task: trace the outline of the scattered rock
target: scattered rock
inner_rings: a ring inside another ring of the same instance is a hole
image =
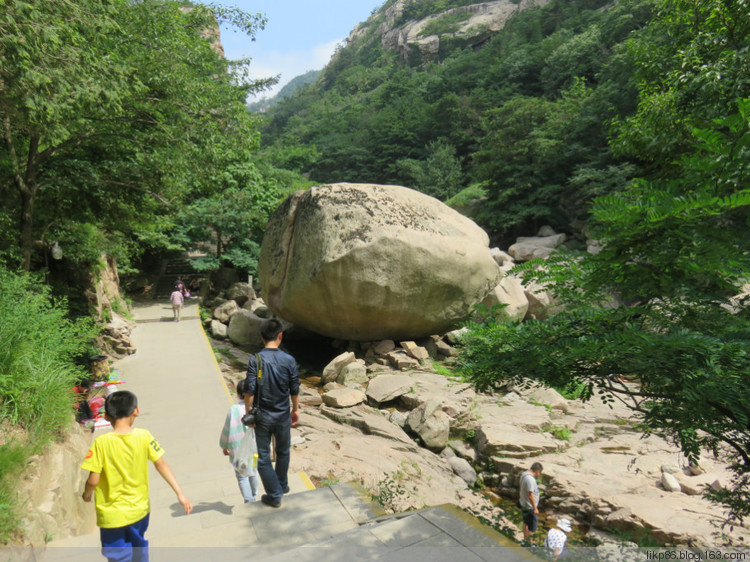
[[[418,368],[420,365],[419,361],[409,356],[405,353],[400,351],[393,351],[385,355],[392,366],[398,370],[403,371],[411,369]]]
[[[456,419],[469,413],[475,403],[476,393],[470,384],[453,381],[435,373],[417,370],[410,373],[411,386],[408,392],[400,396],[400,402],[408,409],[412,410],[431,400],[436,400],[441,403],[441,407],[451,418]]]
[[[211,320],[210,329],[212,336],[217,339],[227,339],[228,327],[223,323],[217,320]]]
[[[411,341],[405,341],[400,343],[401,347],[406,351],[408,355],[417,360],[424,360],[429,358],[429,354],[425,348],[418,346],[415,342]]]
[[[455,454],[465,459],[471,463],[475,463],[478,459],[477,451],[467,442],[460,440],[450,440],[448,444],[450,449],[455,452]]]
[[[536,236],[539,237],[547,237],[554,236],[557,234],[551,226],[547,225],[543,225],[538,231]]]
[[[366,393],[367,397],[378,404],[396,399],[410,391],[413,384],[413,378],[401,375],[379,375],[370,380]]]
[[[441,458],[449,459],[457,456],[451,447],[446,447],[440,453]]]
[[[328,406],[339,408],[347,408],[364,402],[365,398],[365,394],[360,390],[349,388],[344,388],[342,389],[337,389],[327,392],[322,395],[322,401]]]
[[[564,242],[566,238],[565,234],[555,234],[555,235],[539,237],[518,237],[515,244],[511,245],[507,252],[517,260],[526,261],[535,258],[547,258],[558,247]]]
[[[374,353],[378,355],[385,355],[395,350],[395,342],[392,340],[383,340],[375,344],[372,348]]]
[[[515,265],[514,259],[507,253],[503,251],[496,247],[490,248],[490,253],[493,258],[499,267],[503,268],[505,265],[510,264],[511,266]]]
[[[356,355],[352,352],[346,352],[334,358],[324,369],[322,376],[322,381],[324,384],[337,380],[343,368],[347,365],[356,361]]]
[[[463,458],[455,456],[449,459],[450,466],[456,474],[466,482],[468,486],[473,486],[477,479],[477,474],[473,467]]]
[[[241,309],[234,300],[228,300],[216,307],[213,312],[213,317],[217,320],[222,323],[228,323],[232,315]]]
[[[449,437],[450,427],[450,419],[447,414],[440,409],[441,403],[436,400],[432,400],[409,412],[407,419],[407,427],[419,436],[426,447],[432,450],[442,450],[447,446]]]
[[[563,412],[568,412],[569,405],[568,400],[561,395],[555,389],[547,387],[531,387],[530,389],[526,389],[521,391],[524,396],[528,399],[539,404],[548,406],[553,409],[559,410]]]
[[[485,298],[482,302],[491,312],[494,306],[502,305],[494,316],[499,319],[504,318],[510,320],[521,320],[525,317],[529,307],[529,303],[520,280],[511,276],[506,276],[500,282]]]
[[[464,335],[468,333],[469,331],[467,327],[464,327],[459,329],[450,331],[446,333],[445,337],[449,343],[454,345],[461,343],[461,339]]]
[[[226,298],[235,302],[241,308],[246,302],[251,301],[257,296],[251,284],[239,282],[234,284],[228,289],[225,292]]]
[[[547,318],[555,302],[551,293],[545,287],[533,282],[524,286],[524,292],[529,304],[525,320],[531,319],[542,320]]]
[[[337,382],[345,386],[360,386],[368,382],[369,379],[365,365],[360,359],[344,366],[341,370],[337,379]]]
[[[398,410],[394,410],[389,417],[389,421],[403,429],[405,428],[408,415],[407,413]]]
[[[240,309],[231,316],[228,327],[227,335],[230,340],[237,345],[242,346],[248,346],[260,349],[264,346],[260,334],[260,330],[263,320],[252,312],[242,309]]]
[[[332,408],[324,404],[320,408],[320,412],[336,422],[352,426],[369,435],[375,435],[407,444],[412,448],[416,448],[416,446],[411,438],[399,427],[391,423],[375,409],[362,404],[350,408],[342,409]]]
[[[677,480],[672,473],[667,472],[663,472],[661,478],[661,483],[664,489],[670,492],[680,492],[681,488],[680,484]]]

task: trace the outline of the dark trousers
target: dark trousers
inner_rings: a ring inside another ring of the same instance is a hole
[[[258,424],[255,428],[255,434],[258,451],[258,471],[266,493],[273,501],[281,501],[284,492],[288,487],[288,471],[290,455],[291,427],[291,421],[283,423],[267,424]],[[271,438],[275,437],[275,450],[276,456],[275,467],[271,460]]]

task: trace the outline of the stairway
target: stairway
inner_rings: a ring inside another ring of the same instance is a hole
[[[178,280],[179,279],[186,283],[194,276],[198,274],[193,267],[190,259],[186,255],[168,259],[163,261],[160,273],[154,284],[154,289],[151,296],[155,299],[160,300],[168,299],[170,295],[174,290]]]
[[[148,534],[151,559],[168,562],[190,560],[265,560],[299,562],[324,560],[330,562],[360,560],[427,561],[434,562],[473,561],[507,561],[538,560],[529,551],[521,548],[455,506],[446,505],[388,516],[379,516],[377,506],[373,506],[359,487],[348,483],[286,495],[281,508],[271,508],[258,502],[248,504],[219,502],[197,505],[190,517],[180,513],[177,503],[170,518],[152,521]],[[91,535],[52,543],[39,559],[48,562],[85,562],[102,559],[98,547],[91,543],[99,538]]]

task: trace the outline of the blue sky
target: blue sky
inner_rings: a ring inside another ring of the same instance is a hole
[[[274,89],[259,96],[272,96],[285,84],[295,77],[308,71],[322,69],[328,62],[337,45],[342,43],[356,25],[369,17],[373,9],[382,5],[381,0],[219,0],[218,4],[237,7],[249,13],[262,13],[269,19],[265,29],[258,32],[254,41],[244,34],[222,27],[221,38],[226,57],[231,60],[246,57],[252,58],[251,69],[252,78],[264,78],[281,74],[280,81]]]

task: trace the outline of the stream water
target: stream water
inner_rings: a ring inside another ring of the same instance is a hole
[[[517,529],[522,529],[522,514],[521,510],[517,505],[517,500],[496,494],[483,493],[496,507],[497,507],[503,512],[506,518],[513,522]],[[542,507],[539,517],[539,526],[534,536],[534,543],[542,545],[549,529],[554,528],[558,518],[549,513]],[[586,537],[590,527],[589,525],[575,524],[572,529],[572,533],[568,533],[568,544],[573,545],[587,546],[590,544]],[[495,526],[497,530],[504,534],[512,536],[507,530],[500,529]]]

